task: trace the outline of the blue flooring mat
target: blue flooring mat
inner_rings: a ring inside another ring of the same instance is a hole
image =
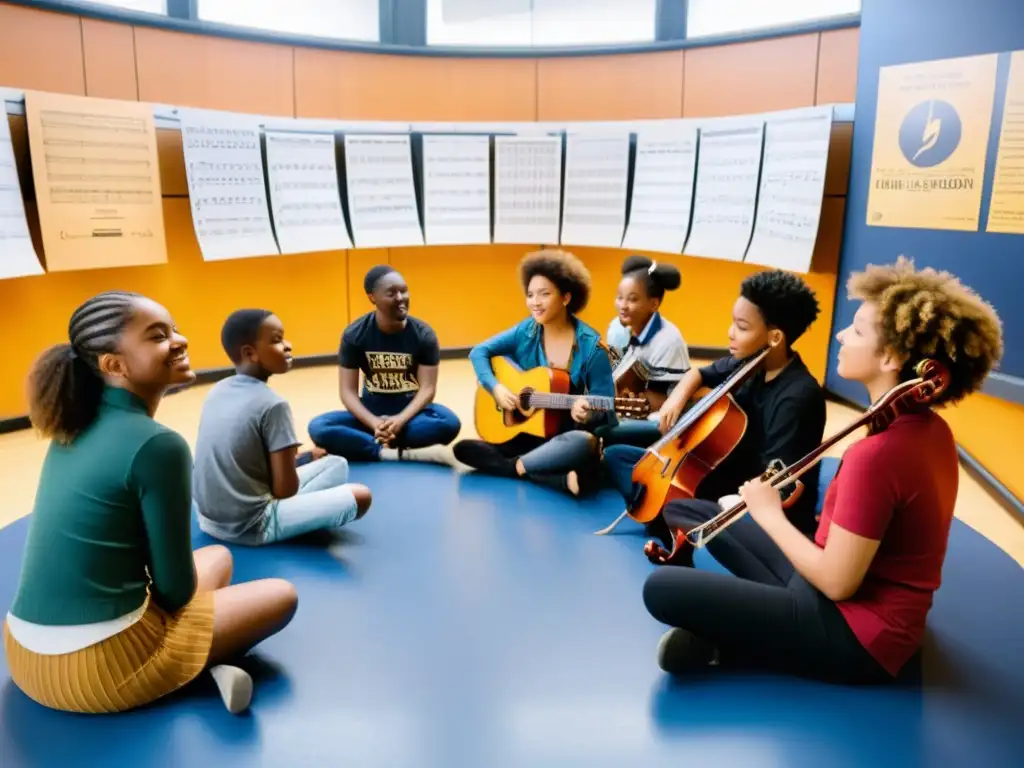
[[[959,522],[955,524],[942,588],[937,596],[920,680],[886,688],[852,689],[778,677],[716,670],[684,682],[666,678],[655,664],[655,646],[664,628],[648,616],[641,601],[641,587],[649,570],[638,525],[626,521],[612,537],[591,536],[622,509],[612,493],[586,504],[522,483],[453,473],[430,466],[356,466],[354,475],[375,489],[375,505],[366,518],[335,535],[262,550],[234,548],[237,581],[267,576],[290,578],[300,591],[299,613],[287,630],[263,644],[248,662],[258,682],[252,710],[243,718],[227,715],[208,679],[144,710],[117,716],[75,716],[44,710],[11,684],[0,652],[0,767],[29,766],[335,766],[624,766],[662,765],[781,766],[1024,766],[1024,571],[996,547]],[[27,520],[0,531],[0,612],[13,598]],[[211,542],[197,531],[196,546]]]

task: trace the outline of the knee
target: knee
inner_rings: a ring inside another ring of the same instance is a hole
[[[215,544],[203,548],[204,551],[208,552],[212,569],[219,574],[225,574],[229,583],[233,570],[233,557],[230,550],[226,546],[219,544]]]
[[[357,508],[356,519],[362,518],[369,509],[372,503],[372,492],[367,486],[360,484],[352,484],[350,488],[356,502]]]
[[[324,423],[322,415],[312,419],[307,426],[307,431],[311,441],[318,446],[320,445],[320,439],[323,435]]]
[[[663,566],[650,574],[644,584],[642,593],[644,605],[652,617],[664,623],[663,615],[661,610],[664,603],[663,594],[665,589],[666,579],[672,575],[664,569],[672,566]]]
[[[298,594],[294,585],[285,579],[272,578],[266,581],[266,586],[275,609],[275,613],[279,616],[282,627],[290,623],[297,610],[298,604]]]
[[[328,455],[321,458],[320,461],[325,462],[325,471],[336,477],[338,484],[345,483],[349,473],[349,467],[348,462],[344,457],[335,455]]]

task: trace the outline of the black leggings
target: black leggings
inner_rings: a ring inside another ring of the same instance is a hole
[[[646,607],[654,618],[671,626],[682,628],[718,647],[723,664],[732,662],[836,682],[850,683],[879,681],[891,678],[858,641],[835,604],[797,573],[779,548],[753,520],[746,516],[708,543],[708,549],[733,575],[702,571],[687,567],[662,566],[648,577],[643,592]],[[671,502],[664,510],[666,521],[672,528],[688,528],[705,521],[720,510],[716,503],[699,499]]]

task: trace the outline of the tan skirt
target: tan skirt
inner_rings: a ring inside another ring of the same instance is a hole
[[[40,655],[24,648],[11,635],[5,621],[3,635],[8,668],[13,681],[28,696],[45,707],[77,713],[106,713],[130,710],[154,701],[182,687],[197,677],[206,665],[212,643],[214,613],[212,592],[199,592],[188,605],[172,616],[148,600],[144,613],[133,625],[106,640],[75,652],[59,655]]]

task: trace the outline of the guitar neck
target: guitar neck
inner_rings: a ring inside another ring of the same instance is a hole
[[[532,392],[529,396],[528,403],[530,408],[539,408],[549,410],[570,410],[578,400],[583,399],[587,401],[591,407],[597,410],[613,410],[615,406],[615,398],[607,396],[557,394]]]

